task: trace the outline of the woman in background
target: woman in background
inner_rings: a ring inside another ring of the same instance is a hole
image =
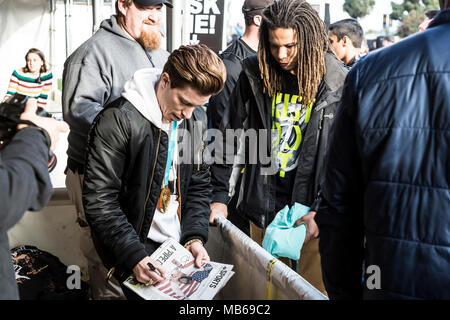
[[[20,69],[14,70],[4,100],[17,93],[38,99],[38,106],[46,110],[47,99],[50,93],[52,85],[52,73],[47,68],[44,54],[39,50],[35,48],[31,48],[27,53],[25,57],[26,63],[25,67]]]

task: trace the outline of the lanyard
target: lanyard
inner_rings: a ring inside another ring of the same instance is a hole
[[[169,146],[167,159],[165,171],[164,182],[163,187],[167,186],[168,184],[170,172],[173,160],[173,153],[174,153],[176,137],[177,121],[173,121],[172,123],[172,127],[170,131],[169,142]]]

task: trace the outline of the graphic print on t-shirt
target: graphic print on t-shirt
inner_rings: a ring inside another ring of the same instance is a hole
[[[280,177],[284,177],[286,173],[292,171],[297,167],[302,137],[302,132],[304,132],[310,118],[313,102],[310,102],[306,107],[302,102],[302,98],[297,95],[293,95],[284,93],[277,93],[273,100],[272,107],[272,149],[279,168]]]

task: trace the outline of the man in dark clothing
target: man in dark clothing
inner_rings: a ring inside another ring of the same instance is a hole
[[[336,22],[330,25],[328,35],[333,50],[336,55],[347,67],[351,68],[359,59],[362,43],[364,39],[364,33],[362,27],[356,19],[345,19]]]
[[[50,198],[53,191],[48,171],[49,149],[54,150],[60,132],[64,132],[68,130],[67,124],[53,119],[36,116],[37,100],[29,99],[25,110],[20,119],[33,122],[37,127],[20,125],[21,129],[17,132],[11,140],[0,152],[0,183],[2,191],[0,195],[0,300],[19,300],[19,295],[15,277],[7,232],[21,219],[26,210],[39,211],[44,207]]]
[[[324,282],[331,299],[450,299],[450,244],[449,240],[450,220],[450,148],[450,68],[450,8],[450,1],[441,1],[442,12],[433,20],[428,29],[389,47],[368,55],[351,70],[346,80],[343,95],[330,136],[329,148],[325,160],[325,179],[322,185],[322,202],[316,218],[320,231],[320,249]]]
[[[161,35],[160,26],[163,16],[163,5],[173,7],[170,3],[164,0],[117,0],[116,5],[116,14],[102,22],[98,31],[71,54],[64,64],[62,99],[63,117],[72,126],[68,138],[68,159],[66,172],[66,185],[69,196],[75,207],[77,214],[77,222],[80,228],[80,248],[87,261],[90,289],[90,294],[93,299],[111,299],[124,298],[119,285],[113,281],[107,284],[104,280],[107,271],[103,267],[99,257],[94,248],[90,232],[83,209],[81,188],[83,179],[86,142],[89,129],[95,116],[108,104],[119,98],[125,82],[131,79],[135,71],[144,68],[162,68],[167,60],[169,53],[160,48]]]
[[[262,10],[274,1],[272,0],[246,0],[243,5],[242,10],[245,20],[245,31],[242,37],[233,42],[220,56],[224,63],[227,71],[227,79],[223,90],[217,95],[211,98],[209,102],[207,111],[208,115],[208,120],[212,128],[216,129],[220,129],[220,124],[222,120],[225,109],[230,107],[229,102],[229,98],[241,72],[242,68],[242,60],[250,56],[256,55],[259,41],[259,30],[262,18],[261,16]],[[227,218],[247,234],[249,233],[249,229],[248,222],[239,215],[235,214],[235,203],[237,197],[227,206],[230,197],[229,190],[225,190],[228,184],[221,181],[222,173],[227,168],[216,162],[211,165],[211,180],[213,188],[213,197],[211,207],[210,222],[213,223],[216,215],[221,215]],[[239,189],[240,181],[236,182],[236,189]],[[232,196],[235,191],[231,191]]]
[[[157,262],[148,257],[159,245],[170,238],[180,241],[196,258],[195,266],[200,267],[201,259],[210,260],[203,246],[208,237],[209,216],[211,195],[209,166],[202,162],[203,154],[203,134],[206,130],[206,115],[202,109],[196,107],[205,103],[212,94],[217,94],[223,87],[226,75],[225,67],[215,53],[203,45],[182,46],[170,55],[162,73],[160,69],[143,69],[136,72],[132,80],[126,83],[122,97],[110,105],[96,117],[89,136],[83,190],[83,202],[87,219],[92,229],[93,240],[104,264],[120,282],[133,272],[138,281],[150,285],[163,279],[164,271]],[[148,262],[154,265],[161,275],[149,269]],[[198,129],[199,122],[202,130]]]
[[[329,43],[323,23],[317,13],[307,2],[299,0],[280,0],[263,10],[263,20],[260,32],[260,42],[257,56],[244,59],[243,70],[235,87],[221,125],[222,130],[229,128],[237,129],[244,128],[246,136],[256,132],[257,136],[248,143],[240,143],[238,156],[228,174],[239,174],[244,169],[240,189],[235,191],[239,196],[237,210],[250,221],[250,235],[256,241],[261,244],[265,229],[274,218],[276,213],[287,205],[291,206],[296,202],[311,207],[311,212],[301,220],[307,227],[307,241],[302,251],[299,269],[300,275],[324,293],[318,250],[317,229],[314,222],[315,208],[314,202],[318,189],[318,179],[322,166],[322,156],[327,143],[328,130],[340,97],[341,91],[346,74],[346,69],[333,54],[328,51]],[[226,197],[226,191],[234,186],[230,186],[222,191]],[[228,183],[226,176],[221,180]]]

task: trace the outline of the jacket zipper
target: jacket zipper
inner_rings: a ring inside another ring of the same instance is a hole
[[[143,224],[145,217],[146,208],[150,194],[151,190],[151,186],[154,175],[158,157],[159,151],[160,141],[161,137],[162,129],[159,129],[159,134],[157,146],[152,172],[151,178],[149,182],[149,186],[147,195],[145,201],[143,210],[143,214],[138,232],[138,235],[139,237],[142,230]]]
[[[179,219],[181,225],[181,203],[182,199],[181,185],[181,164],[179,163],[177,163],[177,181],[178,191],[177,189],[178,195],[178,206],[179,204],[178,212],[177,212]],[[180,137],[178,141],[178,145],[180,145],[183,140],[183,136]],[[186,129],[186,126],[184,121],[183,125],[183,129]],[[178,161],[179,159],[179,153],[176,155],[177,159]]]
[[[323,129],[322,128],[322,125],[324,117],[324,110],[323,108],[320,112],[322,113],[320,113],[319,124],[319,130]]]
[[[316,150],[319,143],[319,139],[321,134],[322,128],[322,124],[324,117],[324,109],[321,109],[320,112],[319,123],[317,132],[316,137]]]
[[[180,172],[181,174],[180,166],[178,163],[177,168],[177,178],[178,190],[179,202],[178,200],[179,205],[179,209],[178,214],[180,222],[181,224],[181,200],[182,202],[181,193],[181,182],[180,184],[181,177]]]
[[[204,149],[205,145],[204,141],[202,141],[201,146],[201,148],[198,153],[198,168],[197,166],[198,170],[196,171],[200,171],[201,162],[201,158],[202,152]]]

